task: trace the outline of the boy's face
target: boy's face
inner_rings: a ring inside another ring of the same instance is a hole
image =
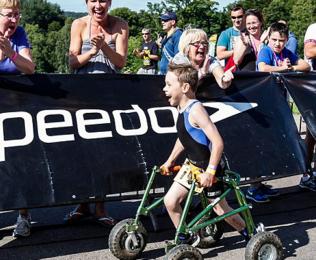
[[[278,32],[272,32],[269,38],[269,44],[268,44],[271,49],[276,53],[281,53],[281,52],[284,48],[286,44],[287,40],[287,36],[282,34],[282,35]]]
[[[165,78],[165,86],[163,89],[170,105],[173,106],[178,106],[182,97],[184,93],[183,92],[182,84],[178,81],[178,78],[176,74],[168,71]]]

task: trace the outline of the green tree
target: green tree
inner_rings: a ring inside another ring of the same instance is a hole
[[[267,27],[272,23],[282,19],[282,20],[289,21],[291,16],[291,11],[293,7],[294,3],[294,0],[273,0],[267,7],[263,9],[263,15],[264,13],[266,27]]]
[[[159,19],[159,16],[164,12],[168,10],[176,10],[177,15],[178,19],[178,26],[184,28],[189,25],[193,27],[197,27],[205,30],[208,34],[212,34],[220,31],[223,20],[223,16],[221,14],[217,9],[218,4],[216,1],[204,0],[165,0],[158,4],[148,4],[149,11],[152,15],[153,19]]]
[[[127,21],[129,26],[129,31],[131,36],[135,36],[138,35],[142,27],[140,24],[139,17],[139,16],[136,11],[132,11],[128,8],[124,7],[125,8],[118,8],[114,9],[109,13],[112,15],[117,16]]]
[[[21,6],[22,18],[21,23],[22,25],[29,24],[37,24],[41,30],[47,31],[48,27],[52,22],[56,22],[60,24],[60,28],[64,25],[65,17],[59,6],[60,5],[50,3],[45,0],[25,0],[21,2]]]
[[[127,73],[136,73],[138,69],[142,66],[142,59],[138,58],[132,54],[133,50],[137,48],[140,48],[142,40],[140,37],[138,37],[130,36],[129,39],[128,50],[128,54],[126,66],[124,67],[123,71]]]
[[[46,45],[45,35],[43,34],[38,25],[29,24],[25,24],[25,29],[28,35],[29,41],[31,42],[32,50],[32,57],[36,65],[36,71],[39,72],[46,72],[47,66],[43,50]]]
[[[298,40],[299,49],[299,53],[301,57],[303,57],[304,37],[307,28],[310,24],[315,23],[316,19],[316,0],[297,0],[293,6],[292,8],[290,22],[289,20],[289,25],[291,29],[295,34]]]
[[[257,9],[261,11],[266,7],[273,1],[271,0],[239,0],[241,1],[236,1],[235,4],[239,4],[242,5],[245,10],[250,9]]]

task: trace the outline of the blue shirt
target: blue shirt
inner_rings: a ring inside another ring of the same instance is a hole
[[[160,70],[160,74],[165,74],[167,73],[168,65],[171,60],[179,51],[178,46],[180,37],[182,34],[182,30],[180,29],[176,29],[176,31],[170,36],[164,39],[162,42],[161,59],[159,65]]]
[[[289,32],[289,35],[288,40],[285,46],[286,48],[292,52],[297,55],[298,43],[298,42],[293,32]]]
[[[257,69],[258,71],[258,65],[260,62],[264,62],[267,65],[274,66],[278,66],[278,62],[281,61],[282,61],[286,58],[288,58],[290,61],[292,65],[297,64],[298,58],[298,56],[289,50],[285,47],[279,54],[273,52],[271,48],[268,46],[264,46],[259,52],[256,64]]]
[[[26,48],[30,48],[30,45],[25,31],[22,27],[18,26],[16,30],[10,39],[12,49],[18,53],[23,49]],[[0,74],[19,74],[21,73],[17,68],[15,64],[9,59],[11,58],[5,58],[4,60],[0,62]]]
[[[217,47],[222,46],[220,47],[225,47],[227,51],[228,51],[232,50],[234,45],[236,41],[238,36],[240,36],[240,31],[235,29],[234,27],[231,27],[222,32],[221,33],[218,39],[217,46]]]

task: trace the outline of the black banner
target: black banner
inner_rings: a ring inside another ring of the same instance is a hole
[[[285,85],[293,99],[306,123],[308,128],[315,139],[316,139],[316,72],[311,72],[309,73],[302,74],[293,73],[285,74],[281,75],[283,81]]]
[[[118,198],[117,194],[133,192],[144,189],[148,174],[154,165],[159,165],[167,159],[176,139],[175,123],[178,110],[169,106],[162,90],[164,83],[164,76],[128,75],[44,75],[26,76],[0,76],[0,190],[0,209],[11,209],[25,207],[36,207],[58,205],[103,199],[107,197]],[[225,141],[225,151],[231,169],[237,171],[244,177],[277,176],[301,173],[305,171],[304,159],[300,139],[290,110],[284,97],[284,89],[272,75],[262,73],[236,74],[233,86],[225,92],[219,89],[212,78],[206,79],[199,88],[198,97],[204,102],[212,118],[216,123]],[[162,187],[171,182],[171,178],[159,178],[155,187]]]

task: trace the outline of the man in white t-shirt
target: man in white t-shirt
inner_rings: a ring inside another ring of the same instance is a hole
[[[314,23],[309,26],[306,32],[304,40],[304,52],[305,58],[308,62],[310,64],[311,68],[312,71],[316,71],[316,23]],[[303,188],[306,188],[311,190],[316,191],[316,172],[309,169],[307,173],[303,174],[299,186]],[[308,166],[309,168],[311,163],[312,163],[315,145],[315,139],[311,134],[307,128],[305,141],[307,148],[307,154]],[[315,170],[315,165],[314,168]]]

